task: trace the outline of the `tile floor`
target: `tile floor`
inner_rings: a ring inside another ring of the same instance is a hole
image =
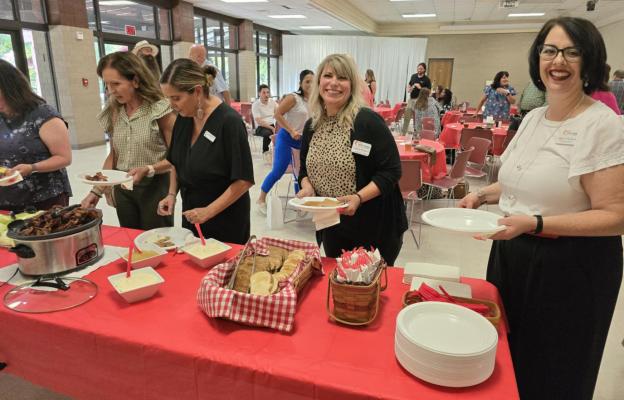
[[[405,234],[403,247],[396,263],[399,267],[409,261],[421,261],[460,266],[463,275],[483,279],[489,253],[490,243],[475,240],[468,236],[446,232],[427,226],[422,227],[422,246],[418,249],[409,233]],[[624,337],[624,284],[621,289],[604,356],[594,398],[596,400],[612,400],[624,398],[624,348],[622,344]],[[252,143],[256,185],[251,188],[252,206],[251,221],[252,233],[261,236],[283,237],[314,242],[314,227],[310,218],[288,223],[281,230],[269,230],[266,225],[266,218],[257,211],[255,203],[263,179],[270,167],[264,163],[259,152],[260,145],[259,141]],[[33,385],[26,381],[0,372],[0,400],[59,400],[68,398]],[[74,195],[73,202],[79,202],[91,188],[74,178],[78,173],[92,171],[99,168],[106,154],[106,145],[87,149],[74,151],[74,161],[68,172],[71,178]],[[114,210],[102,203],[105,224],[117,225],[118,221]],[[284,194],[291,179],[285,176],[279,183],[279,193]],[[180,226],[180,202],[178,201],[175,226]],[[483,180],[470,180],[472,189],[483,184]],[[434,206],[446,207],[446,200],[438,200]],[[490,207],[490,211],[498,211],[497,207]]]

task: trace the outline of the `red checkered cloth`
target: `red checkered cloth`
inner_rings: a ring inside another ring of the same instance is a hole
[[[216,266],[208,272],[201,282],[197,297],[199,307],[210,317],[219,317],[250,325],[266,327],[289,333],[293,327],[297,301],[297,291],[293,283],[295,279],[310,262],[313,270],[322,274],[321,256],[318,246],[311,243],[282,239],[268,238],[261,238],[254,243],[250,244],[251,250],[248,249],[246,255],[251,255],[254,251],[259,255],[268,255],[268,246],[280,247],[291,251],[300,249],[304,251],[306,256],[287,280],[280,283],[280,290],[276,293],[268,296],[243,293],[224,288],[228,283],[240,257],[245,257],[242,253],[237,257]]]

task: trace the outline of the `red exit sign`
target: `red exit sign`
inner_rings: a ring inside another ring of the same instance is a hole
[[[127,35],[134,36],[136,35],[136,27],[131,25],[125,25],[125,32]]]

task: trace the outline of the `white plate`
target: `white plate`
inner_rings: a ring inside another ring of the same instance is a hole
[[[171,250],[176,248],[180,248],[184,246],[195,237],[190,230],[184,228],[174,227],[165,227],[161,228],[157,228],[143,232],[134,239],[135,246],[142,250],[150,247],[156,245],[155,242],[162,238],[167,237],[174,245],[160,248],[167,250]]]
[[[16,170],[13,174],[0,178],[0,186],[9,186],[19,182],[23,180],[20,173]]]
[[[506,226],[498,225],[498,221],[503,216],[490,212],[481,210],[460,208],[438,208],[426,212],[422,214],[423,221],[435,227],[453,231],[477,234],[492,234],[505,229]]]
[[[397,315],[397,329],[402,336],[418,347],[432,353],[457,357],[472,357],[487,353],[497,346],[498,340],[498,333],[492,324],[483,316],[467,308],[450,303],[434,302],[421,302],[406,307]]]
[[[131,176],[127,176],[127,172],[123,171],[113,170],[94,170],[96,171],[82,173],[78,174],[78,178],[84,183],[89,184],[95,186],[113,186],[129,182],[130,182],[134,179]],[[104,176],[108,177],[108,181],[94,181],[86,179],[86,175],[92,176],[96,174],[97,172],[101,172]]]
[[[293,198],[287,203],[291,206],[302,210],[309,211],[323,211],[334,210],[344,208],[348,206],[346,203],[335,206],[326,207],[316,206],[308,206],[303,203],[310,201],[322,201],[326,199],[336,200],[335,198],[325,197],[305,197],[300,199],[298,198]]]

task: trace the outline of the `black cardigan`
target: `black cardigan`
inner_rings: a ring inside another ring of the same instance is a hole
[[[391,133],[382,118],[375,112],[367,108],[362,108],[356,116],[351,132],[350,141],[352,146],[354,139],[372,145],[369,157],[353,153],[356,169],[356,187],[358,191],[373,181],[381,191],[381,195],[362,204],[352,217],[342,215],[340,226],[355,237],[364,237],[370,240],[384,241],[400,235],[407,230],[408,226],[402,195],[398,186],[398,182],[401,176],[401,164],[397,146]],[[299,176],[299,182],[307,175],[306,160],[309,147],[314,131],[311,125],[311,120],[307,120],[302,134],[301,153],[301,166]]]

